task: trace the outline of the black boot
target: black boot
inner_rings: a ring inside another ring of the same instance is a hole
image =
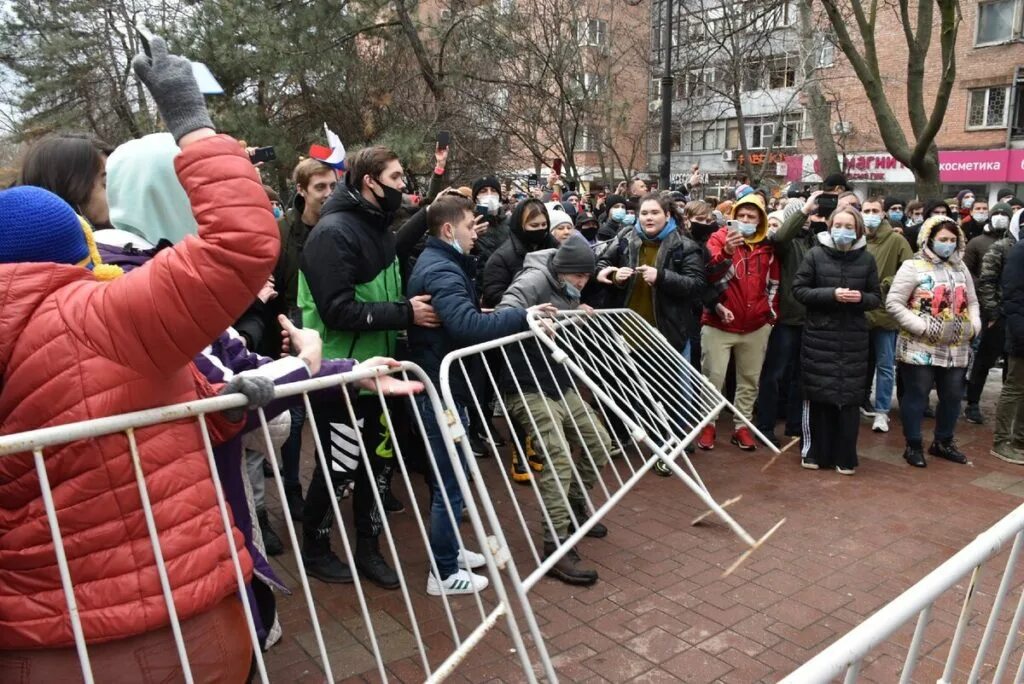
[[[921,442],[915,443],[908,443],[903,455],[904,459],[911,465],[915,467],[926,467],[927,463],[926,463]]]
[[[257,519],[263,540],[265,549],[268,556],[274,556],[281,555],[284,550],[282,541],[270,525],[269,518],[267,511],[265,509],[257,512]]]
[[[581,527],[590,517],[585,502],[581,500],[571,502],[572,510]],[[602,538],[607,536],[608,531],[606,526],[598,522],[587,532],[585,536],[595,538]],[[569,529],[569,535],[576,531],[576,527],[570,519],[568,531]]]
[[[984,424],[984,417],[980,410],[980,405],[976,402],[968,402],[965,407],[963,414],[966,421],[975,424]]]
[[[339,559],[331,550],[328,542],[311,540],[307,537],[303,542],[302,557],[306,572],[310,576],[327,583],[336,583],[347,584],[353,582],[353,576],[350,567]]]
[[[303,518],[304,499],[303,498],[301,484],[293,484],[285,483],[285,493],[291,518],[295,522],[302,522]]]
[[[379,550],[379,537],[358,537],[355,558],[356,567],[360,574],[375,584],[386,589],[395,589],[400,587],[400,582],[397,573],[386,561]]]
[[[950,439],[939,441],[934,441],[929,448],[929,454],[959,464],[968,464],[968,458],[957,447],[954,440]]]
[[[385,492],[382,501],[385,510],[389,513],[401,513],[405,511],[405,506],[403,502],[394,495],[390,487]]]
[[[588,586],[597,582],[598,574],[595,569],[585,566],[575,548],[571,548],[566,553],[548,572],[548,574],[568,584]],[[544,549],[545,558],[553,554],[558,546],[552,542],[544,542]]]

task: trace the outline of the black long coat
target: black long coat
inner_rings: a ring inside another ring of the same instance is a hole
[[[868,369],[869,327],[864,312],[878,308],[882,303],[875,259],[866,250],[866,241],[861,237],[850,251],[836,250],[828,233],[818,236],[821,243],[807,253],[794,278],[793,295],[807,308],[801,350],[801,378],[803,395],[806,400],[840,406],[859,405],[863,399]],[[856,303],[839,303],[834,296],[835,288],[847,288],[862,291],[861,301]]]

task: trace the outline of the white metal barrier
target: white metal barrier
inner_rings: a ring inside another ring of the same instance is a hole
[[[659,461],[694,492],[710,511],[693,524],[714,513],[749,547],[725,573],[730,573],[785,521],[781,520],[757,540],[723,509],[740,497],[720,505],[706,488],[685,449],[722,409],[733,407],[661,334],[631,310],[607,310],[590,313],[565,311],[552,318],[530,316],[530,331],[453,352],[442,361],[440,388],[448,406],[467,405],[474,430],[479,430],[486,441],[486,453],[498,462],[497,477],[490,467],[486,475],[470,454],[468,440],[461,441],[479,504],[504,549],[526,548],[526,556],[514,554],[505,571],[513,592],[519,597],[544,666],[550,667],[543,649],[544,640],[529,608],[528,592],[586,537]],[[506,495],[515,516],[503,526],[488,493],[496,487]],[[517,494],[510,465],[514,459],[529,465],[528,491]],[[539,551],[531,524],[556,548]],[[558,529],[552,509],[568,514],[569,524]],[[515,561],[532,570],[523,578]],[[503,535],[514,535],[517,543],[512,543]],[[771,451],[779,450],[762,438]],[[563,474],[545,477],[545,471]],[[756,428],[740,416],[757,435]]]
[[[46,449],[81,440],[125,434],[133,463],[141,505],[144,512],[184,681],[193,682],[186,643],[183,637],[161,551],[160,532],[154,520],[143,465],[146,459],[135,440],[136,429],[168,423],[194,420],[202,436],[222,521],[253,648],[258,681],[269,682],[266,658],[260,648],[252,612],[246,597],[246,582],[232,536],[231,517],[217,469],[207,419],[209,414],[246,405],[243,395],[232,395],[0,437],[0,459],[32,452],[56,556],[83,679],[88,683],[96,681],[89,656],[89,636],[83,629],[75,584],[62,544],[61,529],[46,470]],[[432,652],[425,644],[413,598],[423,594],[423,587],[413,588],[409,577],[424,578],[423,561],[405,561],[418,545],[425,549],[429,569],[436,574],[438,569],[430,552],[429,536],[414,488],[398,440],[392,441],[400,479],[393,486],[407,498],[420,538],[397,538],[387,517],[383,514],[383,536],[400,581],[400,592],[424,679],[438,682],[448,675],[503,617],[508,627],[508,634],[527,680],[536,682],[536,674],[500,577],[499,564],[505,562],[501,546],[486,534],[471,491],[460,468],[456,467],[474,540],[467,546],[458,526],[464,511],[453,511],[446,495],[445,505],[462,549],[478,547],[484,556],[492,590],[463,598],[431,597],[427,600],[440,602],[454,647],[451,653]],[[434,419],[444,426],[451,416],[442,406],[436,391],[417,366],[405,362],[398,368],[376,367],[277,387],[277,399],[300,395],[316,433],[311,393],[337,388],[352,425],[356,425],[352,396],[355,383],[371,380],[387,427],[394,433],[394,424],[388,401],[379,383],[380,376],[393,375],[423,382]],[[264,410],[257,410],[287,528],[287,533],[322,668],[328,681],[334,681],[331,658],[324,639],[313,590],[304,568],[300,541],[287,507],[287,498]],[[353,549],[337,497],[329,497],[346,560],[353,573],[355,594],[378,676],[384,681],[390,679],[367,597],[353,557]],[[407,399],[418,433],[430,453],[422,416],[416,401]],[[453,438],[459,438],[458,430],[443,430],[448,458],[458,464]],[[323,445],[317,435],[314,450],[323,473],[330,472]],[[367,447],[359,435],[359,456],[364,468],[371,469]],[[452,605],[460,601],[473,601],[476,611],[456,611]],[[555,680],[541,642],[536,642],[550,673]],[[378,511],[385,510],[378,491],[373,492]],[[438,477],[436,462],[428,458],[434,477]],[[478,621],[466,623],[469,614],[478,615]]]
[[[840,676],[848,684],[856,681],[864,663],[876,649],[917,616],[916,626],[909,643],[899,647],[907,652],[899,679],[900,684],[926,680],[915,676],[921,659],[923,647],[938,602],[955,600],[961,594],[953,591],[961,581],[968,579],[954,633],[949,639],[949,645],[938,682],[944,684],[956,681],[957,668],[967,645],[976,653],[966,682],[990,681],[995,683],[1024,681],[1024,655],[1018,654],[1020,660],[1012,677],[1012,657],[1018,649],[1018,637],[1024,615],[1024,586],[1014,584],[1024,535],[1024,504],[998,522],[913,586],[784,679],[784,684],[814,684],[828,682]],[[1012,538],[1012,544],[996,590],[984,629],[974,621],[976,600],[982,593],[981,582],[985,563],[996,556]],[[1006,634],[1002,649],[994,667],[986,658],[998,632],[1004,629]],[[1016,591],[1021,594],[1008,625],[1003,610],[1007,597]],[[892,673],[892,681],[896,681],[896,673]]]

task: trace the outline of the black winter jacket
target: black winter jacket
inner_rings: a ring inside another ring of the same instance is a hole
[[[1002,273],[1002,310],[1005,320],[1005,350],[1008,355],[1020,357],[1024,355],[1024,241],[1018,241],[1009,251],[1006,257]]]
[[[306,242],[301,257],[301,269],[314,299],[320,318],[328,329],[343,331],[372,331],[405,330],[413,321],[412,306],[406,301],[357,301],[356,286],[372,282],[398,258],[400,263],[407,258],[426,229],[424,209],[419,210],[397,233],[390,230],[391,217],[372,204],[350,185],[346,176],[345,182],[340,183],[323,207],[320,220]]]
[[[865,313],[882,305],[876,261],[866,250],[866,241],[862,236],[851,250],[845,252],[835,249],[830,234],[822,232],[819,236],[820,244],[807,253],[795,276],[793,294],[806,308],[801,354],[802,391],[805,399],[837,406],[859,405],[863,401],[864,385],[868,372],[869,327]],[[834,298],[835,288],[857,289],[863,294],[859,303],[840,303]]]
[[[698,332],[700,308],[694,305],[700,302],[707,286],[704,248],[677,229],[668,234],[661,243],[655,261],[658,277],[653,288],[653,295],[656,326],[674,348],[680,351],[684,349],[690,337]],[[610,245],[603,253],[598,262],[598,272],[609,266],[636,268],[643,240],[635,228],[620,233],[617,244]],[[608,287],[606,303],[609,308],[622,308],[629,301],[634,279],[630,279],[623,287]]]

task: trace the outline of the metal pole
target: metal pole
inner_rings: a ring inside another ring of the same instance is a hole
[[[663,73],[661,80],[662,92],[662,109],[659,176],[659,190],[668,190],[670,184],[672,124],[672,101],[674,82],[672,74],[672,45],[673,29],[672,25],[673,5],[674,0],[663,0],[665,4],[664,22],[662,37],[662,44],[664,52]]]

